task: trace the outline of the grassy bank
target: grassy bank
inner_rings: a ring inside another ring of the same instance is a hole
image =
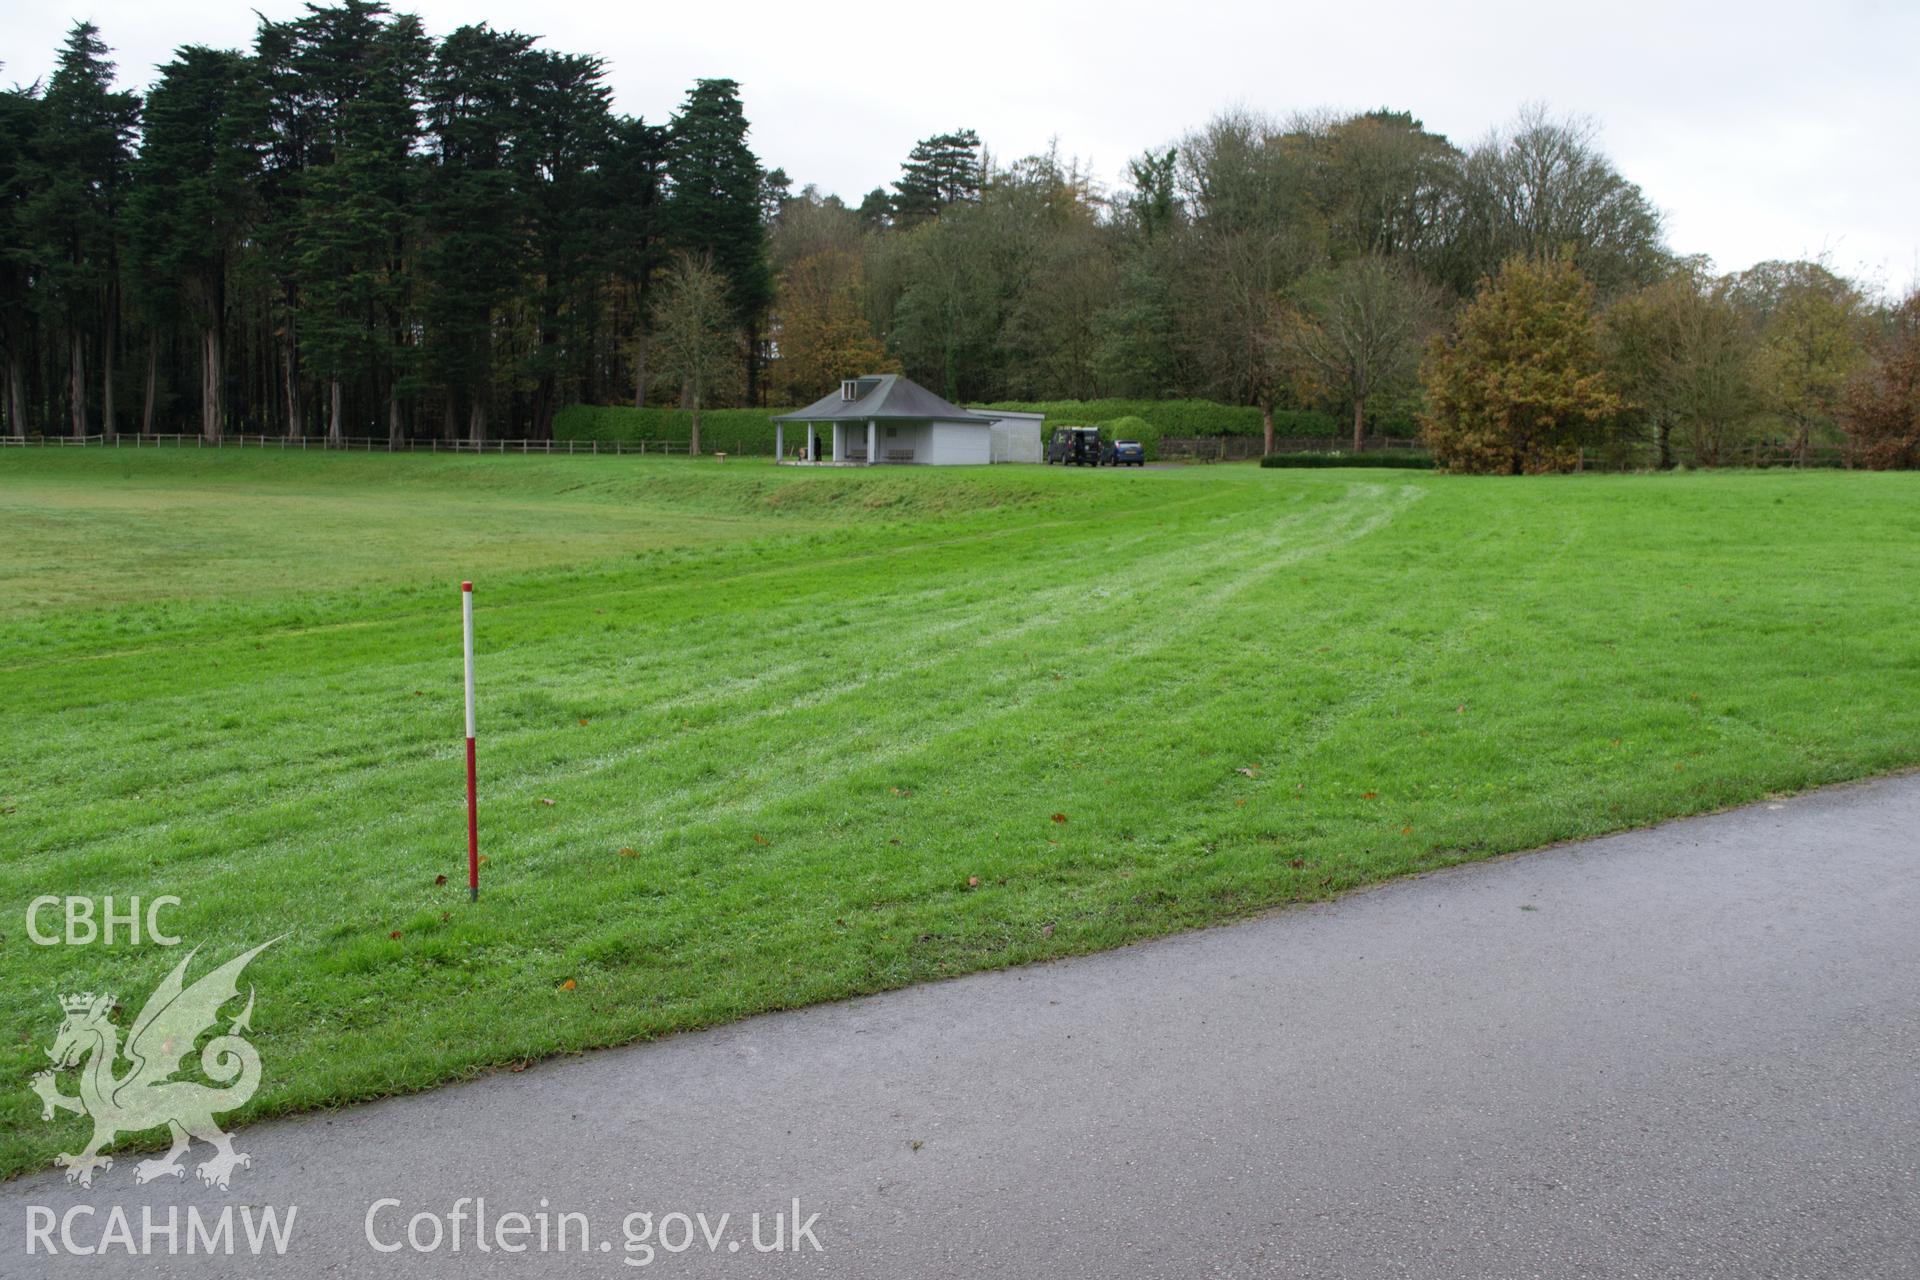
[[[27,901],[39,894],[182,896],[169,922],[210,961],[286,933],[249,971],[265,1080],[246,1117],[413,1090],[486,1068],[979,969],[1108,947],[1398,875],[1920,762],[1920,662],[1911,639],[1911,602],[1920,584],[1920,476],[1797,474],[1468,479],[1385,471],[780,470],[745,461],[238,455],[70,450],[0,456],[0,891],[8,980],[0,990],[0,1171],[34,1168],[84,1139],[77,1120],[44,1123],[27,1084],[60,1022],[55,992],[114,989],[131,1015],[178,956],[159,947],[34,948],[20,934]],[[458,578],[477,579],[485,897],[464,902]]]

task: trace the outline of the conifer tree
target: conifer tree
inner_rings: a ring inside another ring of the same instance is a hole
[[[670,242],[674,249],[696,259],[707,255],[725,282],[734,318],[746,339],[746,388],[749,402],[758,400],[759,327],[772,295],[772,278],[766,250],[766,228],[761,215],[762,168],[746,142],[749,127],[739,99],[737,82],[729,79],[698,80],[669,126],[668,170]]]
[[[150,327],[173,319],[192,323],[200,355],[200,431],[206,439],[219,440],[225,425],[225,344],[227,301],[235,247],[247,224],[258,157],[258,98],[250,92],[252,61],[237,52],[184,45],[164,68],[147,102],[143,142],[127,221],[135,302]],[[150,409],[143,412],[143,430],[150,426]]]
[[[902,166],[902,176],[896,183],[891,209],[896,222],[906,225],[938,217],[950,205],[978,200],[982,183],[979,136],[971,129],[964,129],[918,141]]]
[[[0,343],[4,344],[4,408],[7,433],[19,438],[28,435],[28,368],[31,337],[35,325],[33,283],[35,256],[27,242],[26,207],[34,186],[34,157],[42,102],[31,89],[17,88],[0,92]]]
[[[526,219],[523,194],[514,181],[511,149],[516,129],[523,73],[521,64],[533,38],[478,25],[459,28],[440,43],[428,79],[428,130],[432,164],[424,181],[422,267],[429,283],[423,302],[429,333],[429,374],[442,390],[450,435],[460,403],[466,406],[469,438],[479,443],[487,439],[495,389],[495,320],[521,285]]]
[[[68,409],[72,435],[85,436],[90,420],[86,377],[88,344],[93,342],[108,380],[117,327],[119,230],[116,213],[127,192],[132,138],[138,118],[139,96],[113,90],[114,67],[93,23],[74,23],[42,100],[32,164],[33,194],[26,200],[22,219],[46,286],[47,315],[63,340],[66,355]],[[114,428],[110,393],[103,398],[103,430],[110,435]]]

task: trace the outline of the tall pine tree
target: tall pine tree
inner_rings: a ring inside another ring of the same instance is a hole
[[[4,362],[6,431],[19,438],[28,435],[28,373],[32,335],[35,327],[33,283],[36,258],[28,244],[26,210],[34,185],[34,163],[42,102],[31,89],[17,88],[0,92],[0,343],[4,343]]]
[[[419,166],[413,153],[419,132],[418,103],[431,49],[417,18],[405,16],[382,23],[340,52],[361,58],[352,95],[339,103],[328,161],[308,170],[295,236],[296,270],[305,302],[306,342],[327,385],[328,439],[337,443],[346,433],[350,403],[356,420],[364,425],[376,404],[381,405],[390,442],[403,436],[401,393],[407,371],[410,294],[409,251]]]
[[[610,149],[614,125],[601,59],[534,49],[523,58],[522,123],[514,142],[515,167],[528,214],[531,261],[528,296],[531,349],[521,363],[521,380],[532,385],[531,432],[535,438],[551,438],[553,418],[568,393],[576,395],[585,373],[591,333],[598,315],[600,266],[606,257],[601,165]]]
[[[447,434],[452,435],[460,404],[465,403],[470,440],[486,440],[495,389],[495,325],[499,314],[520,287],[527,214],[513,171],[511,148],[519,121],[522,62],[533,38],[478,25],[458,28],[441,43],[428,78],[428,134],[432,162],[424,183],[422,264],[429,283],[423,301],[429,336],[428,374],[443,392]]]
[[[190,323],[196,333],[200,357],[201,434],[210,441],[220,439],[226,422],[226,335],[229,286],[237,244],[248,226],[262,125],[259,96],[252,92],[252,60],[236,52],[184,45],[164,67],[147,103],[143,141],[127,223],[135,303],[151,334],[165,323]],[[154,359],[150,349],[142,428],[150,427]]]
[[[139,96],[113,90],[114,67],[93,23],[74,23],[43,98],[32,163],[34,192],[25,202],[22,221],[44,275],[49,320],[65,342],[69,419],[73,436],[85,436],[90,421],[86,375],[88,345],[95,347],[110,385],[112,352],[117,336],[119,244],[116,214],[127,192],[133,134],[138,120]],[[114,432],[111,392],[103,396],[103,432]]]
[[[739,97],[737,82],[729,79],[704,79],[697,82],[669,126],[668,172],[670,184],[668,211],[672,247],[694,258],[708,257],[725,282],[735,319],[746,340],[746,384],[749,403],[758,403],[761,325],[773,291],[761,205],[764,172],[746,141],[749,129]]]
[[[668,131],[639,119],[622,117],[615,122],[609,152],[603,163],[602,193],[608,238],[607,264],[632,325],[632,335],[627,341],[633,364],[633,407],[645,407],[648,389],[652,282],[666,262],[665,184]]]
[[[978,200],[982,182],[979,136],[971,129],[964,129],[918,141],[902,166],[902,176],[896,183],[891,205],[895,222],[903,226],[939,217],[943,210],[955,204]]]

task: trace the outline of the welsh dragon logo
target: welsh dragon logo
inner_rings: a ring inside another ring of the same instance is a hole
[[[136,1184],[165,1176],[184,1177],[181,1159],[195,1138],[213,1146],[216,1152],[196,1169],[206,1185],[226,1190],[234,1168],[250,1166],[250,1156],[234,1150],[232,1139],[213,1119],[244,1104],[257,1089],[261,1071],[258,1053],[242,1034],[249,1028],[254,996],[250,987],[245,1008],[200,1051],[200,1067],[218,1086],[172,1078],[201,1035],[217,1023],[221,1007],[237,997],[240,972],[276,938],[241,955],[186,986],[185,973],[197,949],[189,952],[150,996],[129,1030],[123,1050],[110,1016],[116,1005],[113,994],[61,996],[65,1018],[49,1055],[55,1065],[33,1077],[33,1088],[43,1101],[42,1119],[52,1119],[57,1108],[92,1118],[92,1139],[78,1156],[62,1152],[54,1162],[66,1169],[66,1180],[90,1188],[95,1171],[111,1169],[112,1159],[99,1153],[119,1135],[167,1126],[173,1145],[163,1158],[141,1160],[135,1172]],[[77,1098],[59,1093],[58,1072],[80,1067]],[[122,1075],[115,1070],[122,1053],[131,1065]]]

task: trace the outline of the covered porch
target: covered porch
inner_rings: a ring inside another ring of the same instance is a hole
[[[888,463],[911,464],[922,460],[926,432],[917,426],[885,425],[870,419],[863,422],[833,421],[829,423],[801,422],[793,424],[800,430],[799,458],[788,458],[786,439],[786,423],[775,420],[775,459],[783,465],[819,465],[864,466]]]

